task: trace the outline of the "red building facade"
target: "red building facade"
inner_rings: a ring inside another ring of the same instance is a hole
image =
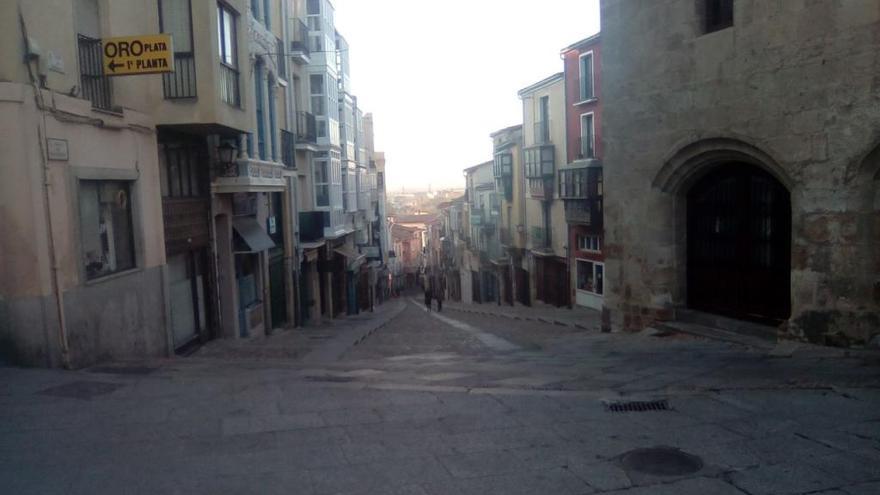
[[[564,62],[565,86],[565,108],[567,147],[566,152],[567,164],[560,169],[559,180],[560,199],[565,200],[565,208],[570,256],[572,301],[579,305],[601,310],[603,305],[605,271],[603,251],[603,197],[601,127],[601,79],[598,74],[601,63],[601,36],[597,34],[566,47],[560,52]]]

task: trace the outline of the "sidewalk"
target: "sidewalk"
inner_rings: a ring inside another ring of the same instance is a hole
[[[268,359],[295,360],[305,363],[325,362],[338,360],[347,350],[361,342],[369,335],[384,325],[402,311],[406,304],[404,299],[392,299],[375,308],[374,312],[365,311],[359,314],[335,319],[324,319],[319,323],[277,332],[268,336],[245,339],[219,339],[207,343],[190,357],[196,358],[221,359]]]
[[[576,306],[571,309],[554,307],[543,303],[537,303],[530,307],[517,304],[513,306],[505,305],[498,305],[497,303],[471,304],[449,301],[443,301],[444,309],[460,312],[502,317],[517,320],[543,322],[582,330],[601,331],[601,315],[599,311]]]

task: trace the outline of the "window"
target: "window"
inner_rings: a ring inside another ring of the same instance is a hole
[[[593,52],[588,52],[579,56],[579,77],[580,97],[581,101],[592,99],[594,97]]]
[[[578,259],[577,262],[577,289],[583,291],[592,293],[598,295],[602,295],[604,288],[604,264],[596,262]]]
[[[75,28],[77,35],[77,48],[81,93],[84,98],[90,100],[93,108],[112,110],[112,86],[109,77],[104,77],[102,58],[99,2],[95,0],[77,0],[74,5]]]
[[[595,145],[594,122],[594,113],[588,113],[581,115],[580,122],[581,126],[580,133],[581,146],[580,153],[582,158],[595,158]]]
[[[268,130],[271,147],[271,161],[277,161],[278,155],[276,112],[276,98],[275,89],[272,82],[274,78],[269,77],[266,82],[267,86],[268,104],[268,111],[269,123]]]
[[[192,35],[191,0],[159,0],[160,32],[171,34],[174,46],[174,72],[163,74],[163,91],[165,99],[184,98],[192,98],[196,96],[195,64]]]
[[[568,169],[560,170],[559,177],[559,197],[565,199],[583,199],[587,197],[587,170],[582,168],[580,169]]]
[[[79,183],[79,204],[82,260],[87,279],[91,280],[135,267],[135,258],[131,212],[130,189],[130,181],[104,181],[86,180]]]
[[[577,244],[578,250],[582,251],[601,252],[601,240],[600,236],[590,235],[577,235]]]
[[[704,25],[704,33],[709,33],[733,26],[733,0],[703,0],[702,2]]]
[[[324,94],[324,80],[323,75],[318,74],[310,75],[310,92],[312,100],[311,105],[312,113],[317,116],[326,116],[326,108]]]
[[[263,94],[264,88],[263,83],[264,79],[263,76],[264,66],[262,61],[258,59],[254,66],[255,98],[255,108],[257,129],[257,145],[258,155],[261,160],[266,160],[266,132],[264,118],[265,110],[265,106]]]
[[[218,4],[218,51],[221,64],[220,78],[219,82],[221,100],[235,106],[240,106],[239,84],[237,66],[237,43],[236,14],[229,8],[223,4]]]
[[[160,185],[162,196],[171,198],[190,197],[202,197],[206,192],[206,186],[207,180],[204,169],[199,164],[207,162],[201,149],[197,144],[187,143],[163,143],[159,145]]]
[[[263,0],[263,8],[262,17],[264,25],[267,29],[271,29],[271,15],[270,17],[271,9],[271,5],[270,0]]]
[[[330,180],[328,170],[329,161],[326,158],[325,159],[315,160],[314,165],[315,199],[315,203],[317,207],[330,207]]]
[[[218,7],[219,52],[220,56],[220,61],[224,64],[232,68],[237,68],[237,51],[236,28],[236,14],[223,4],[219,4]]]
[[[534,139],[536,144],[550,143],[550,133],[549,96],[542,96],[539,101],[539,119],[536,123],[535,128],[535,135]]]

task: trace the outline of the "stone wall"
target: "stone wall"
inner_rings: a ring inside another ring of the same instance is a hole
[[[779,329],[784,336],[824,343],[868,340],[879,332],[880,280],[878,180],[880,133],[880,3],[870,0],[827,2],[736,0],[733,27],[703,35],[695,0],[648,2],[602,0],[603,49],[601,74],[603,80],[607,305],[612,328],[636,330],[658,321],[675,318],[677,309],[686,306],[685,195],[691,183],[720,161],[733,159],[755,164],[772,173],[790,191],[792,204],[791,319]]]

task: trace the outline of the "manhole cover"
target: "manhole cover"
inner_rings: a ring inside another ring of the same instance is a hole
[[[621,462],[625,470],[638,472],[658,476],[680,476],[694,473],[703,468],[703,462],[699,457],[671,447],[654,447],[634,450],[622,455]]]
[[[81,381],[77,381],[49,388],[42,391],[41,394],[59,397],[73,398],[85,400],[90,400],[95,397],[108,394],[122,387],[123,385],[105,382]]]

